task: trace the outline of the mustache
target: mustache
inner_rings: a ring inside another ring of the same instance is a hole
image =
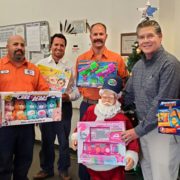
[[[15,55],[18,51],[19,52],[23,55],[24,55],[24,52],[20,49],[16,50],[14,52]]]
[[[14,60],[16,61],[20,61],[24,59],[25,52],[23,50],[19,49],[18,49],[14,51]],[[18,53],[19,52],[21,53]]]
[[[103,102],[104,105],[111,106],[113,104],[108,102]]]
[[[103,43],[103,40],[100,39],[96,39],[93,41],[94,43],[99,42]]]

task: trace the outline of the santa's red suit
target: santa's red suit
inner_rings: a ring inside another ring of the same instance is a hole
[[[124,168],[123,166],[113,167],[109,169],[111,170],[98,170],[97,172],[96,168],[92,168],[88,166],[88,171],[90,175],[92,180],[125,180]],[[129,129],[133,128],[131,123],[130,120],[122,113],[120,112],[111,118],[104,119],[104,121],[124,121],[126,126],[126,130]],[[97,121],[97,116],[95,113],[95,109],[96,105],[91,105],[93,106],[90,106],[84,115],[82,121]],[[136,153],[136,152],[138,153],[139,152],[139,148],[138,141],[136,140],[132,140],[127,146],[127,151],[129,150]],[[97,165],[96,166],[97,168]]]

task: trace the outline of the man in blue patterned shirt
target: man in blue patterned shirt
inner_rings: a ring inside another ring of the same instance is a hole
[[[142,158],[140,162],[145,180],[176,180],[178,175],[178,170],[180,162],[180,136],[168,135],[158,133],[157,122],[157,113],[158,101],[165,98],[174,99],[180,98],[180,62],[172,55],[164,50],[161,44],[162,40],[162,33],[159,24],[153,20],[144,20],[137,27],[137,35],[139,46],[144,55],[142,57],[135,65],[132,71],[132,75],[129,79],[126,86],[124,96],[126,105],[133,103],[135,103],[137,115],[139,123],[135,128],[124,132],[122,136],[127,143],[136,138],[140,138],[140,142],[142,151]]]

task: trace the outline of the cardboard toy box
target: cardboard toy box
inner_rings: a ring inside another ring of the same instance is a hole
[[[171,99],[167,100],[161,100],[159,101],[158,114],[158,128],[160,133],[167,134],[171,134],[180,135],[180,99]]]
[[[117,122],[78,122],[78,163],[88,164],[107,165],[117,165],[124,166],[125,164],[125,158],[126,148],[125,144],[122,140],[121,137],[121,133],[125,130],[125,126],[124,122],[119,122],[115,121]]]
[[[49,86],[51,91],[61,91],[63,93],[65,92],[68,85],[69,81],[71,77],[71,69],[68,69],[68,68],[64,70],[57,69],[40,64],[38,64],[38,67],[41,73],[45,79]]]
[[[77,86],[82,87],[90,87],[101,88],[104,82],[104,78],[108,77],[109,76],[116,75],[117,73],[117,64],[114,62],[101,62],[89,60],[81,60],[78,65],[77,83]]]
[[[61,92],[53,91],[46,91],[48,92],[42,91],[37,91],[32,92],[1,92],[0,95],[0,126],[5,126],[20,125],[29,124],[40,123],[49,122],[60,121],[61,119],[61,106],[62,96]]]

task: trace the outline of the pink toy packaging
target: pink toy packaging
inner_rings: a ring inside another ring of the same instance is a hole
[[[45,91],[41,92],[37,92],[33,91],[35,92],[1,92],[0,95],[0,126],[9,126],[26,124],[30,124],[48,122],[60,121],[61,119],[61,106],[62,96],[61,92],[54,91],[46,92]]]
[[[121,132],[125,130],[125,126],[124,122],[114,122],[110,121],[112,122],[78,122],[78,163],[88,164],[107,165],[117,165],[124,166],[125,164],[125,158],[126,148],[125,143],[122,141],[121,136]]]

